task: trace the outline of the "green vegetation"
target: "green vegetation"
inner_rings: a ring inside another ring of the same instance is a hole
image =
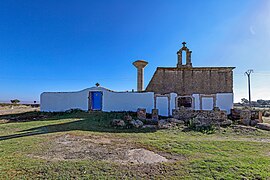
[[[17,104],[21,101],[17,99],[13,99],[15,100],[11,100],[9,101],[13,104]]]
[[[216,129],[216,127],[212,124],[197,126],[196,125],[194,121],[195,121],[194,119],[190,119],[188,123],[188,128],[194,131],[203,132],[201,133],[207,134],[211,134],[215,133]]]
[[[126,113],[104,113],[98,112],[88,113],[77,111],[68,113],[47,113],[33,112],[20,115],[18,119],[29,116],[38,120],[23,122],[12,122],[0,124],[0,179],[121,179],[151,178],[172,179],[268,179],[270,176],[270,133],[266,131],[257,131],[245,132],[237,131],[231,128],[223,129],[217,131],[213,134],[205,134],[200,132],[190,131],[183,131],[183,129],[165,130],[141,129],[126,129],[114,128],[110,126],[110,121],[114,118],[122,118]],[[99,160],[87,160],[83,159],[69,160],[52,160],[44,159],[33,156],[33,154],[40,154],[47,151],[53,144],[55,138],[67,134],[79,137],[106,137],[115,138],[132,143],[137,146],[162,154],[166,154],[176,158],[176,160],[158,164],[143,165],[129,164],[127,165]],[[9,116],[0,116],[0,120]],[[44,117],[42,120],[35,117]],[[13,118],[19,115],[12,115]]]

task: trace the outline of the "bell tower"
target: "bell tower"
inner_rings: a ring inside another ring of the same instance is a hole
[[[192,51],[189,50],[186,46],[186,42],[183,42],[182,45],[183,45],[181,49],[177,52],[178,60],[177,66],[178,68],[183,67],[192,67],[191,56]],[[186,58],[186,64],[183,64],[182,60],[182,56],[184,50],[186,53],[186,57],[183,58]]]

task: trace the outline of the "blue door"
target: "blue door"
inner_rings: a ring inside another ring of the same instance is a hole
[[[92,110],[102,110],[102,92],[91,92],[91,104]]]

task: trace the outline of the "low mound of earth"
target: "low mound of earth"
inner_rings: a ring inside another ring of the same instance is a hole
[[[58,136],[52,140],[50,144],[45,144],[48,148],[44,151],[37,154],[32,154],[32,156],[49,160],[98,160],[110,162],[114,162],[122,164],[155,164],[163,162],[171,162],[180,159],[178,156],[172,156],[174,155],[158,152],[154,152],[141,147],[124,139],[114,138],[109,137],[91,136],[76,136],[69,134]]]

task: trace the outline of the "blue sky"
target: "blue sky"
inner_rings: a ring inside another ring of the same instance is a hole
[[[193,51],[192,58],[193,66],[235,66],[234,75],[234,83],[235,101],[239,101],[243,97],[247,97],[247,82],[244,72],[248,69],[254,69],[252,76],[252,99],[256,100],[260,98],[270,99],[269,87],[270,67],[270,0],[191,0],[187,1],[173,0],[103,0],[94,1],[86,0],[31,0],[0,0],[0,100],[8,100],[16,98],[29,101],[38,100],[41,92],[48,91],[75,91],[93,86],[97,81],[103,86],[113,90],[127,90],[136,89],[136,69],[132,66],[132,62],[138,59],[144,59],[150,63],[145,69],[145,87],[148,83],[157,66],[176,66],[177,60],[176,53],[181,47],[181,42],[186,41],[189,48]]]

